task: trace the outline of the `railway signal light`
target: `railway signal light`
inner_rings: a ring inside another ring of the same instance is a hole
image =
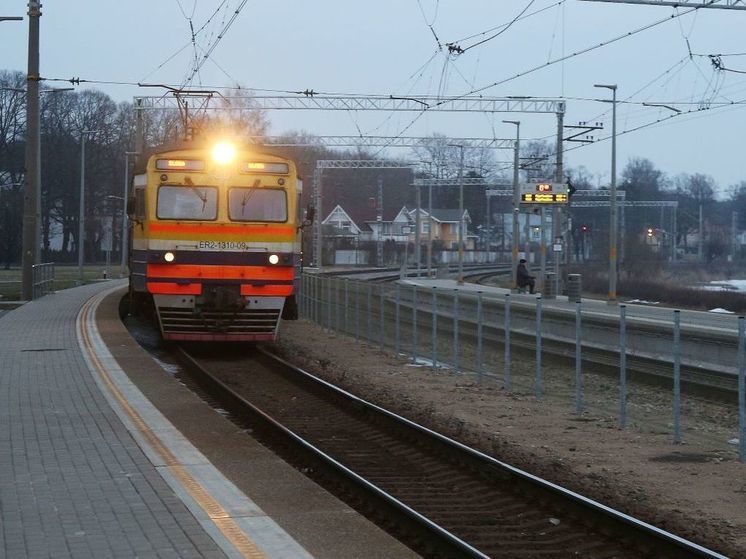
[[[586,233],[590,232],[590,228],[588,225],[584,224],[582,225],[581,226],[581,232]]]
[[[648,228],[647,231],[647,237],[652,238],[654,235],[654,229],[652,228]]]

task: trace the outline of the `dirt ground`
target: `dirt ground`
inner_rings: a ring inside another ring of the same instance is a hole
[[[513,391],[504,392],[500,378],[485,378],[480,384],[474,374],[455,374],[447,369],[432,369],[334,332],[329,332],[304,320],[283,323],[278,351],[295,364],[356,394],[504,461],[731,557],[746,557],[746,465],[737,461],[736,447],[726,442],[736,435],[737,417],[732,410],[716,403],[688,402],[685,408],[684,444],[673,445],[666,408],[666,394],[653,387],[636,387],[630,391],[630,411],[633,421],[627,430],[619,430],[614,412],[616,388],[613,380],[590,373],[586,378],[588,410],[578,415],[566,398],[535,398],[529,382],[520,383],[520,365]],[[546,363],[546,392],[569,395],[572,370],[567,365]],[[532,375],[528,364],[525,379]]]

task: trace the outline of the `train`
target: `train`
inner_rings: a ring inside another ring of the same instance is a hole
[[[130,226],[129,247],[129,309],[139,311],[145,309],[156,317],[163,339],[178,341],[230,342],[235,341],[272,341],[278,338],[280,320],[297,320],[301,265],[301,244],[306,215],[301,205],[302,181],[292,160],[274,154],[264,153],[257,146],[240,146],[228,141],[204,142],[154,148],[133,173],[127,205]]]

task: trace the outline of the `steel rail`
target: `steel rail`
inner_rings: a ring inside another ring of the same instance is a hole
[[[283,359],[265,350],[260,350],[263,355],[272,360],[284,373],[294,375],[312,386],[315,393],[330,394],[351,403],[351,407],[364,411],[366,417],[375,417],[377,425],[383,422],[396,425],[398,429],[404,429],[418,437],[428,439],[437,446],[459,453],[459,462],[475,465],[478,470],[497,471],[517,484],[530,487],[544,495],[550,495],[563,502],[563,509],[582,512],[584,518],[603,519],[605,524],[613,527],[614,532],[633,539],[639,544],[641,538],[645,538],[645,548],[656,556],[667,556],[679,558],[700,557],[715,559],[727,559],[723,555],[680,537],[501,461],[356,396],[295,366]],[[274,419],[215,378],[187,353],[181,350],[186,360],[204,375],[227,396],[252,410],[252,415],[260,418],[277,433],[298,445],[307,453],[322,461],[330,468],[346,476],[348,480],[369,492],[381,503],[419,525],[419,529],[438,539],[440,545],[444,545],[448,556],[487,557],[483,553],[415,511],[410,507],[363,478]]]
[[[418,536],[435,539],[438,551],[452,556],[482,559],[489,559],[489,557],[433,522],[348,468],[283,425],[278,421],[238,394],[234,390],[211,374],[181,347],[176,347],[178,355],[192,371],[199,371],[200,381],[206,381],[212,389],[216,390],[240,407],[250,411],[251,415],[262,422],[265,428],[271,429],[273,433],[281,436],[289,442],[299,446],[305,453],[328,468],[347,478],[349,482],[364,490],[382,505],[398,515],[406,517],[417,528]],[[286,367],[295,369],[293,366],[268,352],[262,352],[267,356],[276,359]],[[312,378],[328,388],[337,388],[303,371],[307,378]],[[345,392],[352,399],[363,403],[367,403]]]

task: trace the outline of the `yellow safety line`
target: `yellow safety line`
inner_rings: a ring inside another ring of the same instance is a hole
[[[98,296],[87,301],[81,310],[80,333],[86,350],[97,371],[99,376],[121,407],[130,418],[140,433],[148,442],[153,449],[170,468],[174,476],[194,500],[199,505],[227,539],[245,557],[251,559],[266,559],[266,555],[247,536],[217,501],[180,463],[178,459],[165,445],[158,436],[153,433],[137,411],[129,404],[111,378],[95,352],[87,328],[91,306],[102,297]]]

